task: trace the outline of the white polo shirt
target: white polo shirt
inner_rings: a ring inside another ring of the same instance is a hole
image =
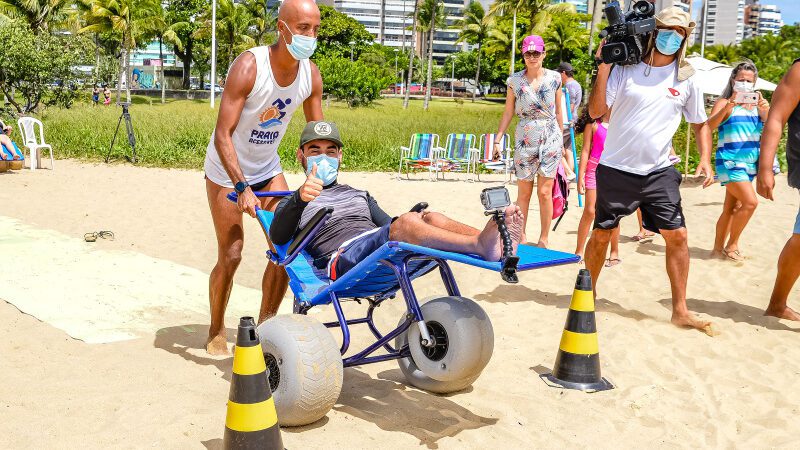
[[[604,150],[601,156],[600,164],[637,175],[645,175],[671,165],[669,159],[671,143],[683,115],[689,123],[702,123],[707,121],[702,91],[690,78],[679,82],[677,78],[677,62],[661,67],[652,67],[644,63],[628,66],[616,66],[611,70],[606,89],[606,103],[612,110]],[[649,74],[644,74],[649,67]]]

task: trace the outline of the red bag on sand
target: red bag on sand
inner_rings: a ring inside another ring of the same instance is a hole
[[[553,208],[553,213],[552,218],[557,220],[553,228],[554,232],[564,214],[568,209],[569,183],[566,178],[565,172],[562,164],[560,162],[559,164],[553,184],[552,196]]]

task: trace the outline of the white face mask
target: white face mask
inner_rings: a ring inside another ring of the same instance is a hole
[[[746,81],[734,81],[734,85],[733,87],[734,91],[741,92],[753,92],[754,90],[754,83]]]

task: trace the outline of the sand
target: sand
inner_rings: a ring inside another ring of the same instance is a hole
[[[779,176],[775,203],[763,201],[741,241],[748,260],[741,266],[707,258],[724,192],[718,184],[708,189],[686,185],[682,190],[692,261],[688,291],[689,307],[715,323],[721,334],[715,338],[669,325],[670,293],[664,266],[664,240],[641,245],[622,238],[621,265],[604,271],[598,290],[597,316],[603,374],[618,388],[593,395],[547,387],[537,375],[552,368],[578,266],[573,265],[522,273],[519,285],[505,285],[497,274],[459,265],[453,266],[463,294],[477,300],[488,312],[495,330],[495,351],[490,363],[471,389],[439,397],[404,385],[397,363],[387,362],[346,370],[344,388],[336,406],[324,419],[307,427],[282,430],[286,448],[378,448],[603,447],[798,447],[800,368],[800,325],[762,316],[774,279],[776,258],[790,233],[800,198]],[[110,258],[144,258],[185,271],[196,271],[184,314],[166,315],[135,329],[133,339],[94,345],[71,337],[52,320],[43,322],[0,301],[0,448],[101,447],[220,448],[232,359],[207,357],[202,350],[208,318],[202,314],[202,295],[215,260],[215,244],[201,172],[57,161],[55,169],[0,174],[0,215],[35,240],[55,239],[62,244],[36,247],[44,273],[65,269],[58,252],[90,231],[114,230],[115,241],[97,241],[82,261],[97,252]],[[478,199],[480,190],[496,183],[396,181],[388,174],[345,173],[341,180],[368,190],[390,214],[399,214],[420,201],[472,225],[485,222]],[[227,322],[232,335],[238,313],[258,311],[257,295],[264,264],[265,239],[255,221],[247,219],[244,258],[236,279],[242,288],[232,297]],[[570,211],[551,239],[552,248],[573,251],[579,212],[573,193]],[[378,323],[385,327],[395,324],[403,309],[399,299],[378,309]],[[38,294],[7,290],[5,295],[56,305],[76,292],[38,298]],[[416,283],[421,297],[442,293],[440,280],[430,276]],[[92,281],[68,288],[89,295],[106,283],[103,277],[86,277]],[[14,274],[14,252],[0,252],[0,266],[5,274]],[[25,270],[2,282],[33,283],[42,279]],[[129,282],[156,283],[146,271],[127,270]],[[157,284],[171,300],[180,293],[168,282]],[[637,232],[634,218],[623,221],[622,236]],[[290,186],[300,185],[300,175],[289,175]],[[800,285],[792,293],[791,302],[800,302]],[[324,308],[316,317],[329,319],[333,311]],[[539,233],[534,220],[527,232]],[[348,303],[346,311],[357,311],[358,305]],[[353,345],[366,342],[361,332]]]

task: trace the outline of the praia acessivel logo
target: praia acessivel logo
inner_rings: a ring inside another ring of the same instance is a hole
[[[285,108],[293,102],[289,97],[283,100],[278,99],[273,102],[271,106],[265,109],[259,116],[259,129],[252,129],[249,143],[260,144],[272,144],[279,138],[280,131],[267,131],[271,128],[283,124],[282,120],[286,115]]]

